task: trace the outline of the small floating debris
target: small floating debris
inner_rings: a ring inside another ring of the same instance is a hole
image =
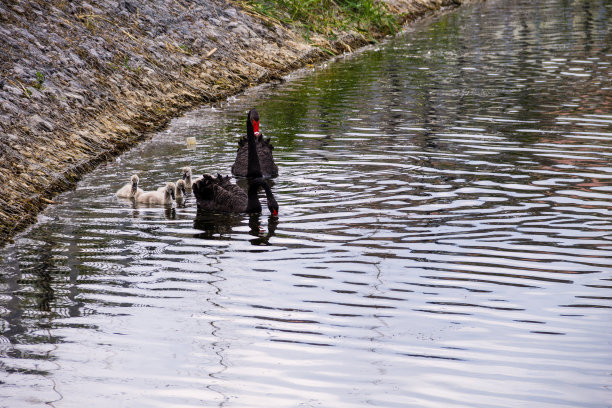
[[[196,146],[196,138],[194,137],[188,137],[184,139],[186,140],[185,141],[187,146]]]

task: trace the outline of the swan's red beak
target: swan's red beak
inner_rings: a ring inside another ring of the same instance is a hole
[[[259,121],[254,120],[252,121],[253,125],[253,128],[255,136],[259,136],[260,132],[259,131]]]
[[[278,215],[278,211],[274,209],[273,208],[271,212],[272,216],[273,216],[277,217]]]

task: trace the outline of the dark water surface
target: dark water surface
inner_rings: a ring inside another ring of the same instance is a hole
[[[255,89],[214,108],[208,107],[187,114],[148,142],[88,175],[76,190],[57,198],[63,203],[47,210],[36,225],[0,253],[0,407],[607,407],[612,406],[612,159],[611,2],[603,0],[490,1],[419,24],[402,37],[278,84]],[[146,190],[179,179],[181,166],[190,164],[198,173],[229,172],[248,107],[258,106],[263,131],[272,137],[281,174],[272,184],[281,208],[278,220],[269,218],[268,210],[258,217],[197,214],[193,196],[174,208],[138,208],[112,195],[135,172]],[[187,147],[185,137],[196,136],[197,147]]]

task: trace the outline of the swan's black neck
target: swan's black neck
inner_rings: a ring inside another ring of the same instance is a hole
[[[257,213],[262,213],[262,208],[259,200],[258,193],[259,189],[264,183],[260,179],[256,179],[251,181],[248,190],[248,198],[246,212],[250,214]]]
[[[267,205],[270,211],[273,216],[278,216],[278,204],[273,194],[269,185],[262,178],[258,178],[251,181],[249,186],[248,193],[248,200],[247,205],[246,212],[251,214],[254,213],[261,213],[262,209],[261,205],[259,201],[258,192],[260,187],[264,188],[266,195]]]
[[[247,178],[252,179],[261,178],[262,174],[258,156],[254,131],[252,120],[252,114],[254,109],[248,112],[247,119],[247,131],[248,153]]]

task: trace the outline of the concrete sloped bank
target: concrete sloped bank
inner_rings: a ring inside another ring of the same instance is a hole
[[[225,98],[249,86],[276,78],[307,64],[320,61],[367,44],[366,38],[355,32],[341,32],[335,42],[313,37],[308,44],[298,33],[242,9],[239,4],[228,0],[181,0],[152,2],[144,0],[98,0],[92,3],[60,0],[0,0],[0,164],[0,176],[4,185],[0,194],[0,245],[4,245],[19,231],[36,221],[37,214],[59,193],[73,187],[83,174],[132,146],[188,108]],[[459,5],[458,0],[387,0],[390,10],[401,16],[404,23],[443,7]]]

